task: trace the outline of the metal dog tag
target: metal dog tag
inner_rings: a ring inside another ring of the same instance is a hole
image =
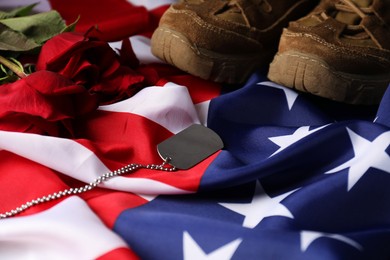
[[[198,124],[194,124],[175,135],[167,139],[158,145],[157,148],[159,154],[163,160],[169,159],[169,163],[176,167],[176,168],[185,170],[190,168],[202,161],[219,150],[223,148],[223,143],[221,139],[213,130]]]

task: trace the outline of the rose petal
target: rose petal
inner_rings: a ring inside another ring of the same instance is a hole
[[[53,134],[61,132],[58,129],[58,123],[62,124],[66,131],[70,132],[69,124],[67,120],[72,119],[81,114],[89,113],[97,108],[97,97],[88,93],[86,89],[80,86],[76,85],[68,79],[58,74],[47,71],[38,71],[25,78],[9,84],[4,84],[0,89],[0,129],[24,131],[31,131],[35,132],[40,128],[43,132]]]

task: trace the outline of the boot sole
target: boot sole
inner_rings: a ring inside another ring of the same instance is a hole
[[[184,71],[201,78],[217,82],[233,84],[244,82],[255,68],[259,68],[260,64],[266,57],[260,53],[244,55],[230,55],[217,53],[206,49],[198,48],[195,44],[190,42],[185,36],[178,32],[164,27],[158,27],[152,36],[151,43],[152,53],[157,57],[178,68]]]
[[[294,89],[337,101],[350,104],[369,105],[379,104],[390,82],[390,74],[380,75],[366,75],[341,73],[335,70],[324,61],[318,57],[313,57],[297,52],[285,52],[275,56],[270,66],[268,74],[269,79],[277,83]]]

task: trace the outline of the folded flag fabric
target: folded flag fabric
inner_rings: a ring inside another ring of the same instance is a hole
[[[202,124],[215,131],[223,140],[224,148],[190,169],[168,172],[140,169],[129,174],[112,178],[97,188],[77,195],[66,196],[34,206],[16,216],[0,220],[0,259],[9,259],[388,259],[390,255],[390,124],[390,92],[386,93],[379,107],[359,107],[340,104],[296,92],[271,82],[262,73],[254,73],[246,83],[236,88],[202,80],[159,64],[150,52],[149,37],[159,13],[172,1],[141,1],[109,0],[100,2],[52,0],[41,5],[58,10],[66,19],[72,20],[80,14],[79,31],[85,30],[97,22],[103,36],[116,49],[121,39],[129,37],[135,54],[141,64],[146,64],[158,72],[156,84],[143,88],[132,97],[110,104],[101,105],[93,112],[75,119],[72,123],[74,137],[44,135],[19,131],[0,131],[0,213],[7,212],[35,199],[67,189],[80,187],[93,181],[101,175],[113,171],[130,163],[162,164],[156,148],[158,144],[193,124]]]

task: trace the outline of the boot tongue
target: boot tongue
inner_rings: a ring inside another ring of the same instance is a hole
[[[356,25],[360,23],[361,18],[358,14],[354,13],[339,11],[336,16],[335,19],[343,23],[350,25]],[[353,3],[358,7],[369,7],[371,4],[373,0],[349,0]]]
[[[248,23],[246,19],[238,5],[234,4],[226,4],[222,9],[215,13],[215,14],[218,18],[226,20],[230,22],[234,22],[240,24],[244,24],[244,25]]]

